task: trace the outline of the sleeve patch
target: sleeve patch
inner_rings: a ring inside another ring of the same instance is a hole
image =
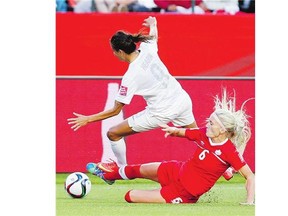
[[[120,86],[119,94],[122,96],[127,96],[127,94],[128,88],[124,86]]]

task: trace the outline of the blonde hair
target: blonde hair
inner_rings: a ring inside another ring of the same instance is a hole
[[[222,96],[220,100],[217,94],[214,100],[215,104],[214,108],[214,112],[218,117],[224,126],[227,131],[229,135],[228,137],[237,148],[238,150],[240,148],[245,147],[251,136],[251,131],[250,124],[248,120],[249,116],[245,113],[244,106],[249,100],[253,99],[255,98],[251,98],[247,100],[242,104],[241,109],[236,111],[236,101],[235,92],[234,90],[234,94],[231,98],[227,95],[226,88],[223,88],[222,92]]]

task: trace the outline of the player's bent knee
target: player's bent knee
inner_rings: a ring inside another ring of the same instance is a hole
[[[114,130],[109,129],[106,135],[107,135],[108,139],[112,141],[116,141],[119,140],[119,136],[116,135],[113,131]]]
[[[132,203],[132,201],[130,195],[131,190],[126,193],[124,199],[125,197],[126,202],[131,203]]]

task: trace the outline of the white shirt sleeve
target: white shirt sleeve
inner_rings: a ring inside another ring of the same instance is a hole
[[[115,100],[116,100],[122,103],[126,104],[130,104],[131,101],[136,91],[136,86],[133,81],[133,80],[128,78],[128,77],[124,75],[124,76],[121,83],[118,93],[116,96]]]
[[[145,51],[145,49],[149,50],[153,52],[157,52],[156,53],[158,52],[158,47],[156,39],[152,39],[154,40],[148,40],[150,41],[146,43],[142,42],[140,45],[139,50],[144,49]]]

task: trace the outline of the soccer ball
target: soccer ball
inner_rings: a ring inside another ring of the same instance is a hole
[[[91,188],[91,183],[88,176],[85,174],[81,172],[73,172],[75,173],[71,173],[66,179],[65,184],[65,189],[66,191],[71,197],[76,198],[81,198],[85,196],[90,192]]]

